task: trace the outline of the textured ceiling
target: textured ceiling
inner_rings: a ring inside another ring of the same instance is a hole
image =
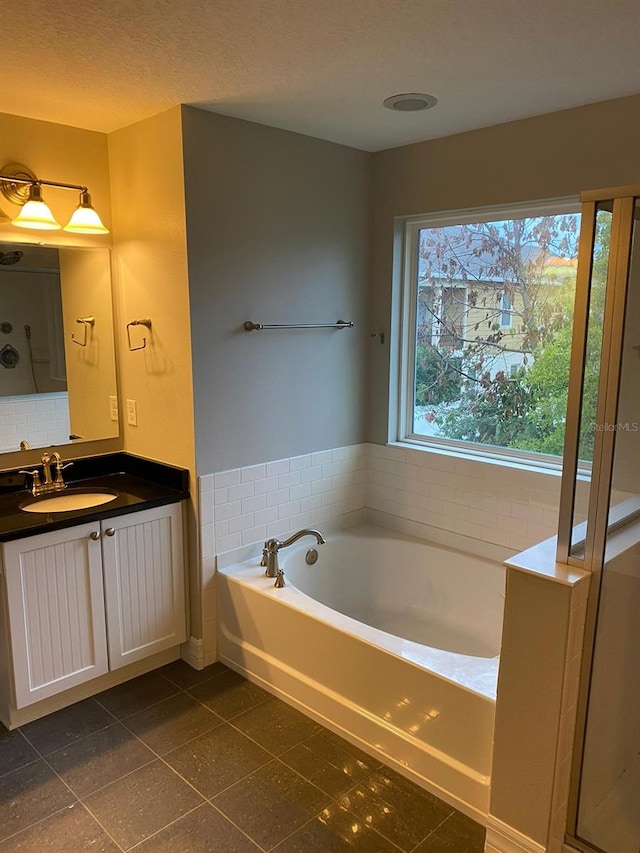
[[[640,0],[2,0],[3,37],[0,111],[108,132],[181,102],[365,149],[375,150],[640,92]],[[380,106],[386,96],[411,90],[432,93],[440,100],[434,109],[421,113],[393,113]]]

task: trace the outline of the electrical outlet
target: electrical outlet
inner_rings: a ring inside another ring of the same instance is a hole
[[[128,424],[133,426],[137,426],[137,405],[135,400],[127,399],[126,403],[127,407],[127,420]]]
[[[109,396],[110,413],[110,417],[111,421],[117,422],[119,413],[118,410],[118,400],[116,396]]]

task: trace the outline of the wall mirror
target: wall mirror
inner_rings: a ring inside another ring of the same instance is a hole
[[[52,247],[38,245],[0,243],[0,452],[17,451],[23,441],[33,448],[118,437],[118,419],[113,315],[109,249],[99,248]]]

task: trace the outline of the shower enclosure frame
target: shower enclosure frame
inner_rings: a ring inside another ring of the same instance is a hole
[[[640,193],[640,184],[583,192],[573,333],[558,531],[557,561],[591,571],[591,579],[584,640],[573,756],[566,842],[570,847],[591,853],[600,849],[577,837],[579,800],[598,613],[607,536],[609,532],[640,514],[640,506],[621,517],[610,516],[616,431],[604,427],[617,423],[625,316],[627,301],[635,209]],[[596,227],[598,208],[612,210],[611,231],[606,282],[593,456],[591,470],[587,518],[582,525],[575,525],[576,490],[580,475],[579,452]],[[582,538],[577,542],[573,539],[577,533]]]

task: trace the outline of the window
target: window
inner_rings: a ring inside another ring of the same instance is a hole
[[[501,297],[501,313],[500,324],[501,328],[510,328],[512,325],[512,311],[513,307],[509,296],[505,291]]]
[[[560,457],[563,451],[580,217],[577,202],[527,205],[517,209],[476,211],[429,218],[413,218],[405,222],[404,314],[401,338],[404,377],[400,397],[399,439],[477,451],[536,458]]]

